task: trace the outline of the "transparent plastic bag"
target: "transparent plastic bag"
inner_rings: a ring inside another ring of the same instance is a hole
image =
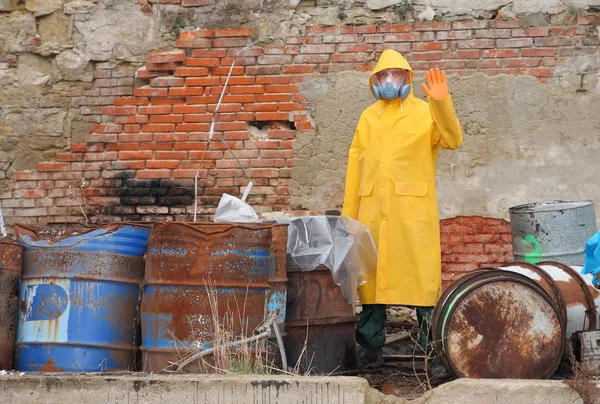
[[[358,287],[364,284],[369,277],[374,275],[377,262],[377,249],[368,227],[353,219],[343,216],[306,216],[300,217],[274,219],[279,223],[288,223],[287,253],[298,267],[305,271],[312,271],[320,265],[324,265],[330,269],[334,281],[341,289],[343,295],[355,310]]]

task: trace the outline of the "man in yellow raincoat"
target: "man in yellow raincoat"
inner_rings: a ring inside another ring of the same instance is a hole
[[[381,349],[385,342],[386,304],[415,306],[421,331],[420,344],[425,351],[431,352],[430,333],[422,330],[429,329],[433,308],[441,293],[441,259],[438,208],[436,193],[436,164],[439,148],[456,149],[462,144],[462,131],[449,94],[445,73],[431,68],[426,74],[427,84],[421,84],[429,103],[414,97],[411,85],[414,73],[401,53],[388,49],[383,52],[370,78],[370,89],[377,101],[362,113],[349,151],[345,193],[342,214],[356,219],[369,227],[378,249],[377,271],[360,289],[362,308],[357,334],[361,364],[379,364],[382,360]]]

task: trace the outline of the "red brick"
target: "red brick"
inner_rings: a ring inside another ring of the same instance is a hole
[[[120,151],[119,154],[119,159],[122,160],[146,160],[152,158],[152,153],[147,151]]]
[[[288,64],[292,63],[293,55],[262,55],[255,60],[258,65],[271,65],[284,64]]]
[[[167,114],[171,113],[172,109],[172,105],[160,105],[156,106],[152,105],[153,106],[142,106],[138,107],[138,113],[141,114],[149,114],[147,115],[156,114]]]
[[[330,34],[337,33],[339,29],[335,26],[328,26],[319,25],[315,26],[306,26],[306,33],[309,34]]]
[[[548,36],[549,31],[549,27],[532,27],[525,29],[520,29],[522,28],[512,30],[512,37],[543,37]]]
[[[214,37],[252,37],[253,33],[253,30],[249,28],[228,28],[226,29],[215,29]]]
[[[115,124],[129,124],[144,123],[148,123],[149,120],[147,115],[129,115],[127,116],[116,116],[114,120]]]
[[[248,75],[252,75],[256,76],[261,75],[277,75],[281,74],[282,70],[283,69],[279,66],[249,66],[245,68],[245,73]]]
[[[370,60],[372,56],[371,54],[363,53],[342,53],[338,54],[333,54],[331,59],[332,63],[340,63],[365,62]]]
[[[220,66],[221,64],[219,59],[217,58],[187,58],[186,61],[186,66],[191,67],[207,67]]]
[[[254,113],[250,112],[240,112],[236,114],[237,120],[242,121],[254,121]]]
[[[294,139],[295,137],[295,131],[291,130],[270,130],[268,133],[268,138],[271,139]],[[289,158],[293,157],[293,153],[292,156],[287,157],[285,158]]]
[[[236,94],[232,95],[227,95],[223,96],[222,102],[229,103],[250,103],[255,102],[255,95],[253,95],[247,94],[249,95],[241,94]]]
[[[538,58],[527,58],[523,59],[507,59],[506,62],[506,67],[538,67],[541,63],[542,60]]]
[[[120,143],[116,144],[113,144],[107,145],[106,151],[121,151],[125,150],[134,151],[139,150],[139,146],[138,144],[130,143]]]
[[[350,34],[354,33],[355,34],[372,34],[376,32],[377,32],[377,27],[373,25],[346,25],[339,27],[339,29],[341,33]]]
[[[266,93],[297,93],[298,91],[298,86],[294,85],[266,85],[265,88]]]
[[[293,65],[291,66],[283,66],[281,72],[285,74],[295,74],[310,73],[314,72],[316,66],[314,65]],[[329,58],[327,58],[328,62]]]
[[[90,143],[110,143],[117,142],[117,134],[99,133],[91,133],[83,135],[83,139],[84,141]]]
[[[228,85],[251,85],[255,84],[255,77],[251,76],[240,76],[236,77],[230,77],[228,81],[226,77],[221,77],[220,80],[220,84],[223,85],[227,82]]]
[[[185,31],[181,32],[180,34],[180,38],[184,40],[192,40],[198,38],[212,37],[211,38],[215,37],[215,30],[213,29],[201,29],[203,30]]]
[[[156,106],[157,105],[170,105],[185,104],[185,98],[181,97],[172,97],[168,98],[154,98],[152,101],[152,105]]]
[[[178,124],[176,128],[178,133],[179,132],[206,132],[210,129],[210,125],[206,123],[185,123],[181,124]]]
[[[141,87],[133,89],[133,95],[137,97],[164,97],[168,96],[168,88],[153,88],[149,86],[143,86]]]
[[[511,38],[513,35],[512,30],[508,29],[493,29],[489,30],[474,30],[474,38],[489,38],[496,39]]]
[[[212,67],[211,70],[211,74],[216,75],[221,75],[225,76],[229,75],[230,71],[232,76],[239,76],[244,75],[246,69],[242,66],[234,66],[232,70],[231,67]]]
[[[212,95],[210,96],[191,96],[186,98],[186,102],[188,105],[191,104],[207,104],[214,103],[218,102],[219,98],[219,96]]]
[[[465,50],[449,51],[445,51],[443,54],[444,59],[479,59],[481,54],[481,50],[477,50],[473,49],[475,50]]]
[[[85,153],[84,156],[84,160],[87,161],[108,161],[115,160],[119,157],[118,156],[117,152],[104,152],[100,153]]]
[[[413,43],[411,48],[415,51],[430,51],[443,50],[448,48],[448,43],[446,42],[428,42],[424,43]]]
[[[151,52],[147,60],[152,63],[180,62],[185,61],[186,57],[185,51],[181,50],[174,50],[170,51],[157,51]]]
[[[244,107],[244,111],[253,112],[270,112],[277,111],[278,109],[278,104],[274,103],[257,103],[253,104],[245,104]]]
[[[152,78],[150,81],[150,85],[153,87],[164,87],[183,86],[184,82],[184,79],[180,77],[168,76],[162,76],[160,77]]]
[[[412,25],[406,24],[384,24],[386,25],[381,25],[377,27],[377,32],[383,33],[396,32],[408,32],[412,31]]]
[[[212,120],[212,114],[186,114],[184,118],[185,122],[211,122]]]
[[[45,163],[37,163],[36,166],[36,170],[41,172],[46,171],[48,172],[53,171],[68,171],[70,166],[69,163],[56,163],[49,162]]]
[[[135,161],[131,160],[133,161],[115,161],[111,162],[111,169],[116,170],[137,170],[141,169],[146,168],[146,162],[144,161]]]
[[[500,48],[522,48],[529,47],[533,46],[533,39],[531,38],[521,38],[517,39],[501,39],[497,40],[497,47]]]
[[[441,60],[443,57],[443,52],[416,52],[412,54],[412,59],[416,61],[423,61]]]
[[[420,41],[421,37],[421,35],[422,34],[413,32],[411,33],[388,34],[384,35],[383,39],[384,43],[393,42],[409,42]]]
[[[487,50],[483,50],[482,56],[485,58],[511,58],[518,57],[519,55],[519,51],[514,49],[493,49],[489,50],[485,49]]]
[[[218,111],[219,113],[228,112],[236,112],[241,111],[242,107],[242,103],[223,103],[219,105],[219,109]],[[217,105],[218,104],[209,104],[207,110],[210,112],[215,112]]]
[[[225,49],[196,49],[192,50],[192,57],[197,58],[222,58],[227,56],[227,50]]]
[[[136,133],[140,131],[141,129],[141,125],[137,124],[125,124],[123,130],[126,133]]]
[[[195,178],[196,175],[199,171],[199,178],[204,178],[206,175],[206,170],[188,169],[175,169],[177,170],[173,170],[173,178],[191,178],[191,179]]]
[[[291,100],[292,96],[288,94],[265,94],[263,95],[257,95],[255,100],[258,103],[283,102],[288,102]]]
[[[188,86],[216,86],[220,84],[220,82],[219,77],[187,77],[185,80],[185,85]]]
[[[209,73],[209,69],[205,67],[180,67],[175,70],[174,75],[179,77],[184,76],[184,77],[191,76],[207,76]]]
[[[146,124],[142,125],[142,131],[145,132],[174,132],[175,130],[175,125],[173,124]]]
[[[154,168],[165,169],[175,169],[179,167],[180,161],[178,160],[148,160],[146,163],[146,167],[150,169],[156,169]]]
[[[309,122],[297,122],[296,125],[297,130],[309,130],[314,129],[311,123]]]
[[[250,85],[248,86],[235,86],[230,88],[230,93],[233,94],[261,94],[265,92],[265,87],[261,85]]]
[[[248,125],[247,126],[247,122],[217,122],[214,127],[215,131],[223,131],[232,130],[230,131],[246,130]]]
[[[289,113],[285,112],[258,112],[254,114],[257,121],[289,121]]]
[[[150,179],[157,178],[155,179],[166,178],[171,178],[171,170],[167,169],[148,169],[144,170],[138,170],[136,173],[136,178],[143,179]]]
[[[490,39],[475,39],[471,40],[466,40],[458,42],[457,47],[460,49],[471,49],[494,48],[496,47],[494,40]],[[522,40],[515,40],[512,39],[504,41],[521,41]],[[499,48],[503,46],[498,45]],[[502,40],[498,40],[499,43]],[[511,42],[510,45],[514,44]],[[509,47],[514,47],[512,46],[506,46]]]
[[[150,123],[178,123],[183,122],[183,115],[171,114],[167,115],[151,115],[150,118]]]
[[[169,96],[174,97],[179,97],[183,96],[186,97],[193,96],[202,95],[205,93],[205,89],[202,87],[173,87],[169,88]]]
[[[114,105],[116,106],[129,105],[133,105],[137,106],[142,105],[148,105],[149,101],[148,98],[144,97],[119,97],[114,99]]]
[[[525,22],[526,21],[518,20],[505,20],[495,19],[497,20],[493,20],[489,21],[490,28],[498,28],[502,29],[511,28],[518,28],[522,26]]]
[[[239,47],[242,48],[250,44],[250,38],[241,38],[234,37],[230,38],[218,38],[213,41],[213,46],[216,48]]]
[[[298,103],[280,103],[278,106],[280,111],[301,111],[305,109],[306,109],[306,105],[305,105]]]

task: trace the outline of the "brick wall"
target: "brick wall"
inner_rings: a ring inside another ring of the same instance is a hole
[[[34,172],[16,172],[11,190],[0,195],[7,224],[23,223],[71,222],[80,220],[82,207],[93,221],[116,220],[192,220],[195,174],[199,172],[200,220],[209,220],[223,191],[239,196],[247,182],[236,162],[220,141],[212,141],[207,148],[208,132],[215,107],[236,52],[251,42],[253,33],[249,28],[183,31],[174,50],[152,53],[145,66],[136,72],[136,77],[148,83],[131,89],[132,70],[112,68],[110,64],[101,64],[97,70],[94,89],[72,102],[98,123],[66,152],[57,154],[55,160],[38,164]],[[250,47],[237,60],[215,124],[215,138],[224,140],[245,166],[255,184],[248,201],[259,211],[288,210],[291,169],[294,165],[293,141],[305,131],[314,129],[306,101],[298,92],[298,84],[327,73],[346,70],[370,71],[384,48],[402,51],[416,71],[438,66],[451,74],[468,75],[472,73],[530,75],[544,83],[551,76],[553,67],[584,48],[597,49],[598,41],[596,27],[600,21],[599,15],[587,15],[561,25],[528,28],[521,20],[478,20],[354,26],[312,26],[302,35],[288,36],[282,44]],[[508,260],[510,235],[505,222],[482,218],[459,218],[442,222],[445,281],[479,264],[498,263]]]
[[[487,218],[478,216],[462,217],[440,220],[440,233],[442,253],[442,283],[446,286],[470,271],[485,266],[498,266],[513,261],[511,231],[510,224],[506,221],[501,219]]]

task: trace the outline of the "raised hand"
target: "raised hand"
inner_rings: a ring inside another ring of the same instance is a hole
[[[422,88],[426,96],[433,98],[435,100],[441,100],[445,98],[449,93],[447,81],[445,72],[442,71],[438,68],[434,69],[432,68],[426,72],[426,76],[427,84],[421,83]]]

